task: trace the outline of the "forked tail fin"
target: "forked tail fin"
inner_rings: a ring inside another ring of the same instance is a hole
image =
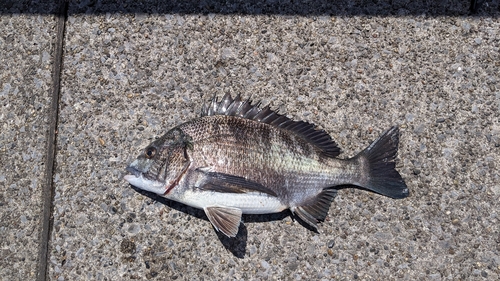
[[[409,195],[409,191],[403,179],[399,173],[395,168],[396,165],[395,160],[397,153],[399,141],[399,130],[397,126],[394,126],[385,132],[376,140],[355,157],[357,158],[361,157],[365,159],[368,164],[369,176],[367,183],[363,187],[375,192],[389,197],[398,199],[407,197]]]
[[[404,181],[399,173],[395,168],[396,164],[395,161],[397,154],[399,139],[399,132],[398,127],[394,126],[385,132],[376,140],[351,160],[362,167],[362,179],[354,184],[372,191],[396,199],[404,198],[409,195],[409,191]],[[325,188],[318,195],[303,202],[298,206],[293,206],[289,209],[302,220],[317,229],[316,222],[324,220],[327,214],[331,203],[336,194],[336,189]]]

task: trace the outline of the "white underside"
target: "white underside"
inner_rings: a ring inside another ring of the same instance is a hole
[[[124,176],[125,181],[126,180],[132,185],[147,191],[162,195],[166,192],[166,189],[165,184],[159,183],[146,179],[141,175],[140,177],[136,177],[135,175],[128,175]]]
[[[134,175],[127,175],[123,178],[133,185],[144,190],[158,194],[175,201],[197,208],[202,209],[215,206],[222,207],[231,207],[240,209],[245,214],[264,214],[281,212],[289,207],[284,205],[276,197],[270,196],[264,193],[257,192],[245,193],[225,193],[209,191],[194,191],[189,189],[181,193],[172,192],[171,194],[164,195],[166,191],[165,184],[159,183],[143,178],[143,176],[137,177]]]
[[[191,190],[188,190],[183,193],[182,198],[176,198],[173,196],[166,196],[166,197],[193,207],[201,209],[213,206],[238,208],[245,214],[263,214],[280,212],[288,208],[288,207],[284,205],[275,197],[269,196],[266,194],[257,192],[247,193],[223,193],[207,191],[199,192],[195,192]]]

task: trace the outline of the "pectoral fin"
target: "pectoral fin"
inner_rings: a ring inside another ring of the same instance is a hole
[[[260,184],[260,183],[248,180],[242,177],[221,173],[215,172],[211,172],[207,169],[203,168],[200,168],[196,170],[204,175],[203,180],[199,185],[199,188],[204,190],[225,193],[239,193],[258,192],[265,193],[271,196],[277,197],[277,194],[272,190]]]
[[[204,210],[207,216],[217,231],[220,231],[229,237],[234,237],[238,234],[239,227],[241,220],[242,211],[238,208],[224,207],[212,206],[214,207],[205,207]]]

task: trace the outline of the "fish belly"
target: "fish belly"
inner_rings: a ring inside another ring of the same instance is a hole
[[[179,198],[169,198],[171,199],[199,209],[212,206],[229,207],[240,208],[244,214],[263,214],[280,212],[288,208],[288,207],[278,200],[278,198],[259,192],[243,193],[226,193],[188,190]]]

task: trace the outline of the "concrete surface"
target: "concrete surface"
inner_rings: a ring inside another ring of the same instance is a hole
[[[260,13],[132,13],[141,9],[120,6],[117,13],[101,2],[70,4],[66,24],[57,146],[53,224],[50,242],[48,280],[438,280],[497,280],[500,276],[500,232],[499,228],[500,188],[497,171],[500,160],[500,22],[497,1],[487,1],[484,8],[475,17],[450,14],[427,16],[391,5],[389,14],[333,16]],[[122,179],[126,165],[152,140],[174,126],[197,116],[203,102],[215,94],[221,96],[227,92],[259,99],[296,119],[310,121],[327,130],[343,149],[342,157],[353,156],[389,127],[396,124],[402,129],[398,168],[410,188],[410,198],[394,200],[361,190],[343,189],[333,203],[327,221],[321,224],[319,233],[312,232],[293,220],[288,213],[263,216],[246,216],[236,239],[228,239],[215,232],[201,211],[136,191]],[[36,176],[42,176],[32,167],[43,160],[43,116],[24,127],[7,122],[8,105],[21,111],[28,99],[3,94],[2,98],[2,140],[2,240],[2,252],[12,255],[2,261],[2,280],[31,278],[35,262],[32,253],[23,245],[36,244],[38,227],[32,221],[39,211]],[[45,67],[16,45],[17,52],[1,57],[22,73],[23,63],[40,71]],[[25,91],[44,108],[48,102],[41,93],[33,96],[37,83],[27,82],[34,89]],[[0,15],[0,21],[23,20],[28,16]],[[2,72],[2,89],[15,83]],[[11,140],[17,137],[18,150],[12,154]],[[157,4],[147,12],[169,10]],[[32,269],[20,269],[23,259]],[[461,2],[457,14],[468,8]],[[14,167],[3,160],[14,158]],[[1,49],[8,48],[3,36]],[[357,11],[357,4],[346,11]]]
[[[53,60],[53,47],[55,35],[53,31],[55,25],[54,16],[34,14],[17,14],[22,3],[12,6],[1,3],[0,11],[0,25],[0,160],[0,280],[34,280],[37,274],[38,257],[42,217],[42,192],[45,178],[46,148],[48,125],[48,108],[50,104],[51,72]],[[54,4],[43,4],[48,13],[53,12]]]

